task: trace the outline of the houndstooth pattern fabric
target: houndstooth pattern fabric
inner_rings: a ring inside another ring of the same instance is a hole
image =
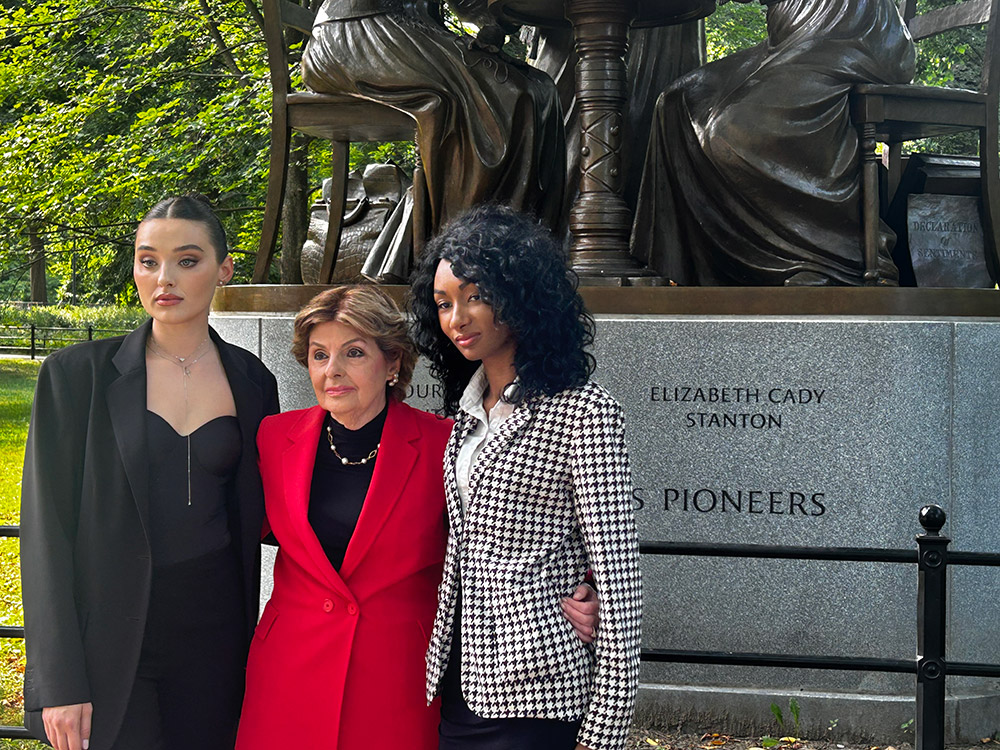
[[[485,447],[473,467],[468,507],[463,517],[454,472],[461,443],[475,426],[475,418],[463,413],[456,422],[443,460],[450,529],[437,614],[427,654],[427,700],[438,694],[450,653],[457,598],[461,587],[462,690],[471,711],[484,718],[531,717],[583,721],[577,741],[594,750],[624,749],[638,685],[641,611],[641,582],[622,409],[602,387],[592,383],[519,406]],[[570,594],[590,569],[601,599],[601,619],[594,645],[584,645],[560,610],[559,599]]]

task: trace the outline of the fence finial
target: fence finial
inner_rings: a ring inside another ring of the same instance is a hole
[[[923,506],[919,513],[919,520],[921,525],[929,535],[937,535],[945,524],[947,517],[945,511],[939,506],[935,504]]]

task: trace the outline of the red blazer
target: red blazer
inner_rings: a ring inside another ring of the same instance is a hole
[[[373,478],[339,575],[327,558],[307,519],[311,480],[324,412],[319,406],[268,417],[261,424],[257,438],[268,522],[280,545],[275,564],[273,592],[256,629],[249,654],[246,691],[237,744],[238,750],[272,750],[278,747],[323,748],[327,750],[363,750],[374,746],[437,750],[438,702],[428,707],[424,697],[425,653],[435,613],[446,539],[442,459],[452,423],[394,401],[390,403]]]

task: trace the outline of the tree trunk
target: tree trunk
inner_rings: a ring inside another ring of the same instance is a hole
[[[44,241],[38,233],[36,226],[32,225],[29,231],[30,261],[30,291],[31,301],[44,304],[48,303],[47,294]]]
[[[245,85],[243,78],[245,74],[239,67],[234,58],[222,35],[218,25],[214,19],[215,15],[207,0],[199,0],[199,4],[203,14],[206,25],[210,35],[218,48],[220,60],[225,68],[226,68],[240,79],[240,86]]]
[[[308,188],[308,148],[309,138],[295,132],[292,137],[281,223],[282,231],[280,264],[281,284],[302,284],[302,279],[300,263],[302,247],[306,239],[309,219]]]
[[[262,33],[264,30],[264,19],[262,14],[254,0],[242,0],[248,14],[254,21]]]

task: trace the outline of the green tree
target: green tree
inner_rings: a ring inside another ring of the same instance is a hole
[[[757,3],[747,3],[730,2],[719,6],[715,13],[706,20],[706,59],[710,61],[718,59],[739,50],[755,45],[766,38],[765,12],[763,7]]]
[[[131,297],[129,247],[135,222],[156,200],[170,193],[201,191],[216,201],[236,251],[254,247],[265,180],[269,95],[260,29],[247,3],[236,0],[151,0],[141,5],[99,5],[83,0],[30,0],[7,10],[0,21],[0,235],[0,296],[12,298],[27,276],[29,226],[44,239],[47,265],[57,299],[65,299],[72,281],[71,257],[76,254],[77,284],[81,301],[126,301]],[[253,261],[237,253],[237,267],[245,276]]]

